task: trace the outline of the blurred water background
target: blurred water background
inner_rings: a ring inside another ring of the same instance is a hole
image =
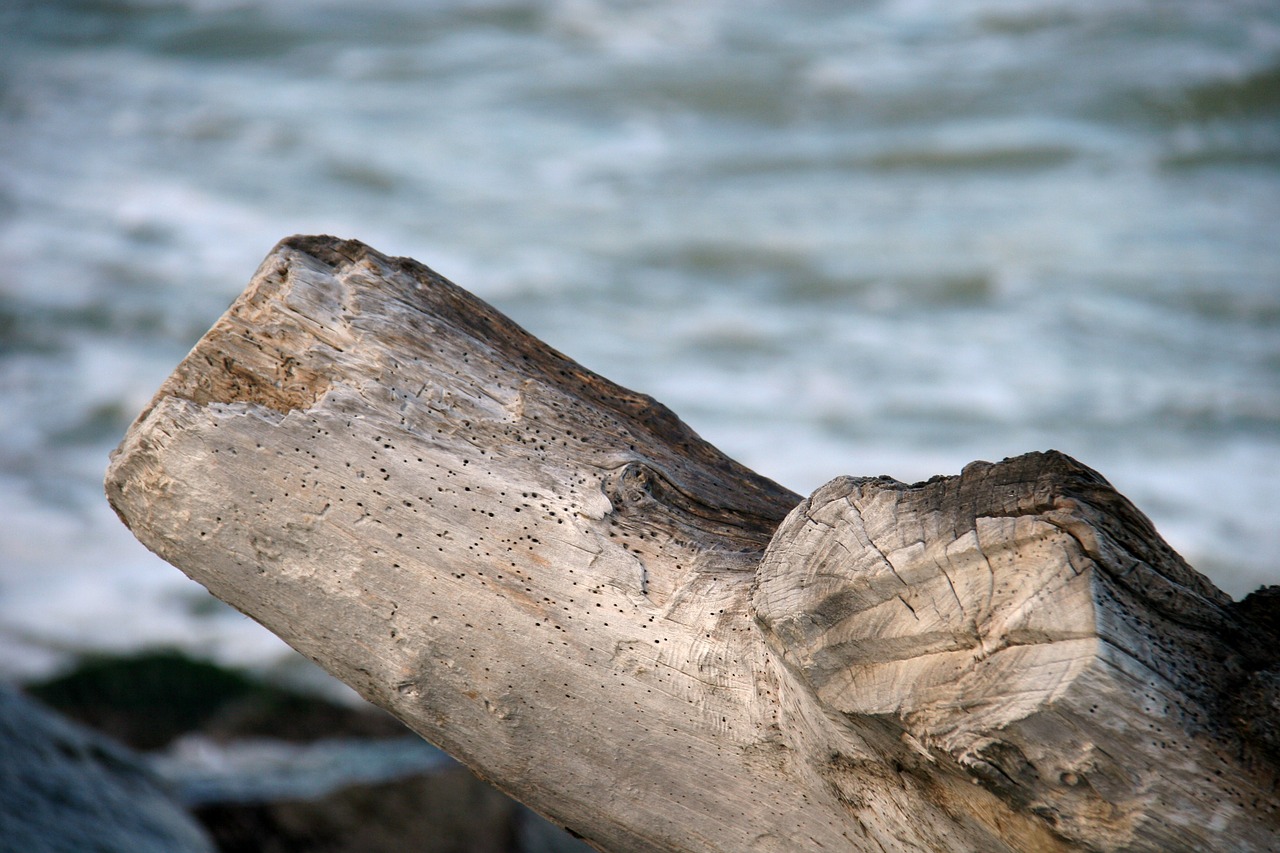
[[[275,241],[292,233],[334,233],[425,262],[591,369],[662,400],[730,456],[804,494],[841,473],[919,479],[1031,450],[1058,448],[1099,470],[1140,506],[1187,559],[1235,596],[1280,578],[1280,8],[1274,0],[904,0],[829,2],[526,0],[7,0],[0,8],[0,677],[41,674],[71,653],[169,645],[268,670],[288,657],[278,641],[142,549],[110,512],[99,486],[108,453],[171,369],[236,296]]]

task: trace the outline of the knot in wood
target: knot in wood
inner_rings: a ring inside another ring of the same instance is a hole
[[[608,494],[615,506],[628,505],[639,505],[656,498],[655,491],[656,481],[662,476],[643,463],[630,462],[615,476]]]

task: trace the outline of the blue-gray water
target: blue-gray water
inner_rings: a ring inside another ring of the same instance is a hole
[[[1058,448],[1097,468],[1144,510],[1176,548],[1233,595],[1280,576],[1280,3],[1215,0],[887,0],[880,2],[410,0],[9,0],[0,7],[0,674],[33,672],[56,661],[55,651],[171,642],[262,667],[283,656],[279,644],[243,617],[209,605],[203,591],[139,547],[106,507],[99,485],[108,452],[172,367],[242,288],[274,241],[295,232],[335,233],[426,262],[597,372],[661,399],[729,455],[803,493],[842,473],[918,479],[1033,449]]]

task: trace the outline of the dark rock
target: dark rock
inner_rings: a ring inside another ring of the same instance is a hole
[[[169,792],[134,753],[106,738],[74,724],[8,686],[0,685],[0,810],[0,848],[25,853],[211,853],[213,847],[196,822],[170,797]]]
[[[159,749],[181,735],[195,730],[215,739],[262,737],[301,742],[332,736],[395,737],[404,735],[407,729],[390,715],[370,705],[350,707],[266,683],[235,670],[191,658],[175,651],[159,650],[126,657],[89,658],[67,673],[26,687],[27,692],[61,712],[138,750]]]
[[[524,853],[584,853],[593,849],[501,794],[373,705],[345,706],[171,651],[153,651],[127,657],[88,659],[66,674],[27,687],[29,691],[63,712],[138,749],[152,751],[145,761],[212,836],[219,851],[399,853],[404,850]]]
[[[516,849],[517,804],[481,781],[464,768],[455,765],[447,769],[385,783],[351,785],[316,799],[288,799],[257,803],[212,803],[196,807],[195,813],[213,835],[220,851],[227,853],[397,853],[410,849],[418,853],[507,853]]]

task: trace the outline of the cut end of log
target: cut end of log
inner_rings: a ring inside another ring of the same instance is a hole
[[[1097,633],[1087,560],[1061,522],[1065,498],[1056,487],[1078,472],[1069,458],[1037,454],[997,465],[970,465],[960,477],[939,479],[912,487],[881,479],[840,478],[826,485],[797,508],[778,532],[758,574],[755,608],[775,645],[832,708],[847,713],[935,718],[927,729],[940,731],[984,717],[983,729],[999,727],[1052,700],[1096,653]]]
[[[777,647],[840,711],[909,714],[955,703],[954,684],[961,677],[980,678],[971,701],[953,709],[964,716],[991,705],[1005,722],[1052,698],[1077,672],[1072,662],[1093,658],[1100,634],[1093,589],[1095,571],[1174,621],[1194,619],[1216,630],[1227,625],[1230,599],[1158,540],[1149,521],[1092,469],[1052,450],[992,463],[972,463],[959,475],[908,485],[886,478],[836,478],[798,506],[777,532],[758,573],[754,607]],[[1009,665],[1037,671],[1040,688],[1006,677]]]
[[[1154,816],[1170,810],[1194,814],[1216,801],[1215,814],[1254,827],[1253,843],[1270,843],[1277,824],[1272,726],[1234,722],[1220,710],[1233,701],[1259,711],[1277,695],[1270,653],[1257,642],[1265,606],[1249,615],[1167,548],[1147,519],[1095,472],[1058,452],[969,465],[961,475],[908,486],[886,478],[837,478],[800,504],[779,528],[759,569],[753,603],[769,645],[824,706],[851,719],[874,717],[895,721],[909,742],[950,757],[1003,799],[1042,816],[1060,835],[1081,843],[1103,836],[1144,850],[1211,842],[1215,833]],[[1221,798],[1220,783],[1230,764],[1223,756],[1242,754],[1258,775],[1235,778],[1235,797]],[[1230,672],[1245,656],[1259,674],[1244,682]],[[1258,718],[1275,720],[1275,705]]]

